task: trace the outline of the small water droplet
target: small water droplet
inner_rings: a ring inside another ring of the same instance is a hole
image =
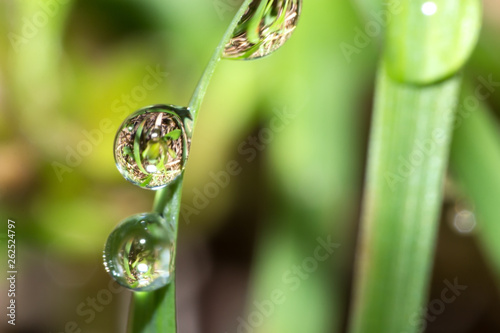
[[[182,173],[189,153],[190,143],[190,138],[187,134],[184,123],[190,119],[190,113],[188,108],[170,105],[155,105],[138,110],[127,118],[121,126],[115,138],[114,149],[115,161],[118,169],[125,179],[140,187],[155,190],[166,186]]]
[[[144,213],[132,216],[122,221],[111,233],[106,243],[103,256],[105,269],[119,284],[135,291],[152,291],[167,285],[171,280],[174,269],[174,231],[158,213]]]
[[[225,47],[223,57],[229,59],[257,59],[268,55],[278,49],[289,39],[297,24],[301,12],[302,0],[254,0],[238,24],[231,39]]]
[[[473,211],[467,210],[461,210],[454,216],[453,223],[454,228],[460,233],[465,234],[472,233],[476,226],[476,217]]]

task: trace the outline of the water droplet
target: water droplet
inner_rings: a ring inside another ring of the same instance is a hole
[[[460,210],[454,217],[453,223],[454,227],[459,233],[466,234],[473,232],[476,226],[476,217],[473,211],[465,210]]]
[[[174,269],[174,231],[158,213],[144,213],[129,217],[121,222],[111,233],[106,243],[103,256],[105,269],[119,284],[135,291],[152,291],[167,285],[171,280]]]
[[[254,0],[238,24],[231,39],[225,47],[223,57],[229,59],[257,59],[268,55],[282,46],[290,37],[296,27],[301,10],[302,4],[302,0]]]
[[[190,113],[188,108],[170,105],[155,105],[138,110],[127,118],[121,126],[116,136],[114,145],[115,161],[118,169],[125,179],[141,187],[155,190],[166,186],[182,173],[189,153],[190,139],[184,123],[190,123]]]
[[[386,69],[391,78],[400,82],[421,85],[429,85],[453,76],[464,66],[476,46],[481,30],[482,9],[480,0],[463,0],[459,1],[447,0],[420,0],[418,1],[399,1],[398,15],[392,15],[384,39],[384,53],[383,58]]]

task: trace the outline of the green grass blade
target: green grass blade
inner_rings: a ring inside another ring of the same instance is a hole
[[[218,64],[222,57],[223,52],[226,45],[232,36],[240,20],[246,11],[252,0],[244,0],[240,8],[234,17],[216,49],[213,54],[202,76],[190,101],[189,106],[194,118],[194,123],[196,123],[198,112],[209,85],[210,80]]]
[[[423,1],[401,1],[399,10],[395,11],[388,26],[383,62],[379,71],[373,124],[369,152],[368,171],[358,252],[358,261],[349,333],[381,332],[390,333],[415,333],[421,331],[421,317],[427,294],[434,252],[439,212],[441,206],[443,181],[449,154],[449,144],[460,80],[456,73],[464,64],[476,42],[480,21],[480,2],[476,0],[455,1],[451,0]],[[390,6],[398,6],[396,1],[389,1]],[[375,6],[374,2],[363,1],[367,5]],[[430,9],[423,6],[435,7]]]
[[[142,132],[145,125],[145,121],[143,121],[138,127],[136,134],[134,138],[134,147],[133,152],[135,161],[141,171],[145,174],[150,174],[144,168],[142,164],[142,161],[140,151],[140,141],[142,136]]]
[[[450,167],[454,176],[463,187],[466,193],[472,200],[475,206],[477,218],[476,232],[486,257],[496,275],[500,288],[500,223],[498,223],[498,200],[500,196],[500,137],[498,124],[484,105],[480,103],[481,98],[469,89],[467,94],[461,105],[464,106],[457,115],[456,129],[453,139],[450,160]],[[475,102],[471,108],[470,100],[471,96]]]
[[[175,272],[170,284],[154,292],[142,292],[134,293],[134,298],[131,311],[129,332],[134,333],[151,333],[160,332],[171,333],[176,332],[177,327],[176,322],[175,299]],[[172,224],[175,234],[174,239],[177,240],[178,220],[181,202],[182,186],[182,174],[176,181],[164,190],[163,189],[155,199],[154,206],[155,211],[163,214],[167,222]]]
[[[177,333],[176,314],[175,291],[175,272],[173,282],[167,286],[158,290],[147,293],[135,293],[134,300],[129,326],[131,333],[152,333],[156,332],[169,333]],[[244,0],[240,8],[231,22],[219,44],[215,50],[198,84],[190,102],[189,107],[195,121],[200,107],[207,90],[211,78],[221,58],[225,46],[231,37],[238,23],[250,4],[252,0]],[[176,245],[177,240],[178,220],[180,211],[183,173],[174,183],[156,193],[153,210],[157,212],[162,213],[168,223],[172,223],[175,231],[175,236],[174,240]],[[191,137],[193,128],[186,128]]]
[[[419,313],[425,302],[434,251],[439,210],[441,205],[443,177],[447,165],[453,107],[458,95],[459,78],[455,77],[439,84],[423,87],[402,84],[390,79],[382,67],[379,73],[375,110],[375,116],[371,138],[367,185],[365,191],[364,206],[359,249],[359,260],[350,333],[378,332],[393,333],[411,333],[419,331],[419,327],[414,325],[414,319]]]
[[[256,10],[254,15],[251,18],[248,24],[247,31],[247,37],[250,42],[254,44],[258,43],[260,38],[260,34],[259,30],[260,26],[260,23],[264,15],[268,2],[267,0],[262,0]]]
[[[310,2],[300,19],[300,27],[293,42],[287,46],[288,56],[270,63],[270,70],[284,73],[270,83],[263,87],[273,105],[283,105],[287,114],[294,115],[284,127],[276,132],[273,140],[265,150],[266,188],[270,189],[263,199],[266,203],[266,217],[259,229],[250,282],[251,293],[248,298],[245,319],[255,318],[251,314],[259,309],[254,304],[272,300],[273,291],[280,290],[284,292],[283,302],[276,302],[272,311],[268,312],[263,323],[252,327],[254,333],[301,333],[308,332],[321,333],[342,332],[343,320],[346,314],[345,304],[348,279],[344,268],[350,264],[353,241],[352,229],[363,176],[362,155],[364,148],[363,128],[359,125],[362,117],[360,93],[370,84],[376,64],[374,47],[367,47],[350,61],[339,49],[339,45],[352,40],[352,25],[362,25],[350,1],[331,1],[327,2]],[[307,271],[305,279],[289,270],[300,266],[312,257],[319,238],[325,240],[329,238],[340,246],[324,261],[318,261],[317,269]],[[260,122],[264,128],[272,128],[274,114],[269,106],[269,123]],[[329,32],[321,42],[310,36],[321,36],[324,31]]]

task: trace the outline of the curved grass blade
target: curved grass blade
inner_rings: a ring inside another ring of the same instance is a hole
[[[260,38],[260,24],[263,17],[265,13],[268,2],[267,0],[261,0],[260,3],[251,19],[250,20],[247,27],[247,36],[248,40],[254,44],[258,43]]]
[[[130,333],[177,333],[175,293],[175,272],[174,274],[173,281],[167,286],[156,291],[145,293],[135,293],[133,301],[129,326]],[[217,65],[221,59],[224,48],[231,37],[239,22],[252,0],[244,0],[240,8],[233,19],[216,49],[213,54],[199,82],[189,104],[189,108],[193,119],[193,127],[190,127],[189,132],[192,132],[197,115],[202,102],[208,88],[208,85]],[[175,245],[177,241],[178,220],[180,209],[183,177],[182,173],[173,184],[167,187],[158,191],[155,197],[154,207],[154,211],[162,213],[168,223],[171,223],[175,231]]]
[[[154,292],[144,292],[134,293],[134,299],[131,311],[130,326],[129,332],[134,333],[150,333],[163,332],[168,333],[177,331],[175,304],[175,273],[170,284]],[[174,183],[161,191],[155,199],[154,206],[154,211],[161,213],[165,216],[165,220],[172,225],[174,232],[175,245],[177,240],[178,220],[181,202],[182,186],[182,175]]]

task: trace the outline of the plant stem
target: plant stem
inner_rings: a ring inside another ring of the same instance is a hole
[[[153,211],[163,215],[167,217],[172,214],[171,209],[172,211],[172,207],[173,202],[172,201],[176,196],[177,192],[182,188],[182,175],[175,180],[175,181],[165,188],[156,192],[153,204]],[[174,225],[176,231],[177,226]]]
[[[231,38],[234,31],[242,17],[243,16],[252,0],[244,0],[244,1],[231,22],[219,44],[216,48],[201,78],[189,103],[189,107],[194,118],[194,122],[196,122],[197,115],[202,102],[208,88],[209,83],[222,56],[225,46]]]
[[[173,273],[172,282],[165,287],[152,292],[142,293],[135,293],[130,317],[129,330],[133,333],[154,333],[158,332],[167,333],[173,333],[177,332],[175,298],[175,273]],[[197,86],[189,104],[189,107],[193,117],[193,128],[195,122],[204,97],[208,88],[209,83],[222,56],[225,46],[232,36],[233,32],[241,18],[244,14],[252,0],[245,0],[237,12],[212,56]],[[182,173],[175,182],[165,188],[160,190],[156,193],[153,206],[153,210],[163,215],[169,224],[170,222],[174,230],[174,247],[177,248],[177,238],[178,222],[181,203],[181,198],[183,178]],[[192,127],[187,129],[189,136],[192,137]]]
[[[172,282],[168,285],[158,290],[151,292],[138,292],[134,293],[134,299],[131,312],[130,325],[130,331],[134,333],[176,332],[175,290],[175,271],[172,277]],[[164,215],[166,222],[171,224],[174,230],[174,239],[177,240],[177,229],[181,202],[182,186],[183,180],[181,175],[169,187],[157,192],[154,203],[154,211]],[[176,240],[174,247],[176,250]]]

